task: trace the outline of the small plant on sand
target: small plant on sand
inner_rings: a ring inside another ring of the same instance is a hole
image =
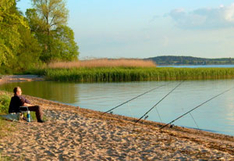
[[[6,156],[3,156],[0,151],[0,161],[10,161],[11,160],[10,157]]]
[[[1,138],[8,135],[10,133],[8,132],[14,131],[15,126],[15,122],[13,122],[7,121],[1,118],[0,119],[0,138]]]

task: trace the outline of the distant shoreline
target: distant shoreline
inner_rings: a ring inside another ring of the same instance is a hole
[[[221,65],[159,65],[156,67],[167,67],[182,68],[234,68],[234,64],[229,64],[231,65],[226,64],[228,65],[224,64],[219,64]]]
[[[234,65],[234,58],[203,58],[199,57],[185,56],[173,56],[167,55],[169,56],[160,56],[152,57],[144,59],[145,60],[151,60],[155,63],[160,66],[161,65],[167,65],[171,66],[176,65]]]

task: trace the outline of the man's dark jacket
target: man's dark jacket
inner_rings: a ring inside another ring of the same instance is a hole
[[[20,112],[19,106],[20,107],[21,105],[22,107],[24,103],[29,103],[30,105],[30,101],[29,101],[25,98],[23,96],[19,96],[15,95],[11,98],[11,101],[9,107],[9,111],[7,112],[11,113],[15,113]]]

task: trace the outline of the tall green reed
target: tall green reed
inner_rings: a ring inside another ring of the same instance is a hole
[[[182,80],[186,79],[189,80],[212,79],[227,79],[234,78],[234,68],[160,68],[156,67],[152,68],[142,68],[138,67],[134,68],[128,67],[129,68],[117,67],[112,68],[110,67],[103,68],[82,68],[60,69],[45,69],[45,76],[47,80],[63,81],[68,82],[111,82],[134,81],[150,81],[155,80],[153,81],[170,80]]]

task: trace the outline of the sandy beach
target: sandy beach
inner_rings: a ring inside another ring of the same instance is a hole
[[[4,75],[0,77],[0,85],[4,83],[20,82],[31,81],[39,81],[44,80],[44,78],[36,75]]]
[[[78,107],[70,106],[43,99],[30,96],[25,96],[33,103],[41,106],[47,119],[45,123],[30,122],[22,121],[14,123],[16,126],[15,131],[0,139],[0,153],[4,156],[8,156],[13,160],[102,160],[189,160],[234,160],[234,137],[197,130],[179,127],[176,126],[172,128],[168,127],[160,131],[162,124],[149,121],[142,121],[135,125],[135,118],[126,117],[117,115],[108,114],[104,115],[100,112]],[[12,93],[6,93],[12,96]],[[5,92],[1,91],[0,94]]]

